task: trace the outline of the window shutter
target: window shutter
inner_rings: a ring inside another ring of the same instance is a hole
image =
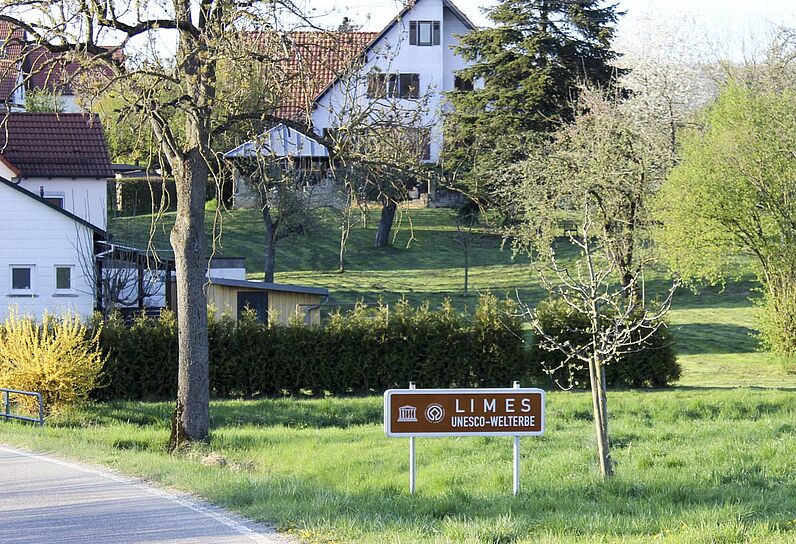
[[[409,45],[417,45],[417,21],[410,21],[409,25]]]
[[[440,45],[441,32],[440,31],[440,22],[438,21],[434,21],[433,24],[433,45]]]
[[[367,82],[366,95],[369,98],[375,98],[375,93],[376,83],[374,74],[369,74],[367,78]]]
[[[388,74],[387,79],[386,96],[390,98],[395,98],[399,96],[399,83],[400,83],[398,74]]]

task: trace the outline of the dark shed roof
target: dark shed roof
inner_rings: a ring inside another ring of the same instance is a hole
[[[0,118],[0,154],[20,170],[23,177],[74,177],[105,178],[114,177],[101,124],[97,115],[77,113],[73,114],[59,113],[10,113]]]
[[[329,293],[327,289],[323,288],[303,286],[284,284],[270,283],[248,280],[239,280],[223,278],[210,277],[209,282],[220,286],[235,287],[252,290],[276,291],[318,295],[327,297]]]

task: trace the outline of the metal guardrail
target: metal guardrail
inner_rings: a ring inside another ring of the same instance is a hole
[[[0,415],[6,419],[14,419],[39,423],[39,426],[43,426],[44,422],[44,416],[43,403],[41,393],[35,392],[16,390],[4,388],[0,388],[0,390],[3,394],[3,411]],[[10,397],[13,394],[37,397],[38,403],[38,418],[13,414],[11,413],[10,408],[11,406]]]

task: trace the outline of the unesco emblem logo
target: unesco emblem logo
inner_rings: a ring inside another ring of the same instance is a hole
[[[439,423],[444,418],[445,412],[442,406],[437,403],[433,403],[428,406],[425,411],[425,417],[429,423]]]

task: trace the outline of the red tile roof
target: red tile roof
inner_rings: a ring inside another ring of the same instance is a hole
[[[113,176],[111,165],[101,123],[96,115],[78,114],[32,113],[11,113],[0,117],[0,152],[5,159],[21,170],[23,177],[76,177],[105,178]]]
[[[277,110],[276,115],[284,119],[301,120],[311,112],[311,107],[319,93],[323,90],[355,60],[379,34],[374,32],[290,32],[283,37],[288,41],[289,52],[288,65],[286,71],[288,77],[282,102]],[[261,35],[260,42],[265,39]]]
[[[79,64],[72,62],[66,62],[62,60],[63,54],[52,53],[42,46],[33,45],[29,47],[24,60],[24,69],[26,77],[26,88],[39,90],[56,91],[61,94],[72,94],[70,78],[81,69]]]
[[[26,44],[24,31],[4,21],[0,21],[0,101],[8,99],[19,84],[19,70],[21,65],[24,76],[24,85],[27,90],[44,90],[66,95],[72,94],[72,82],[76,76],[89,75],[110,76],[112,72],[109,66],[97,63],[92,66],[84,66],[79,63],[67,60],[64,53],[52,53],[43,46]],[[113,57],[122,56],[121,50],[116,49],[113,53]]]
[[[8,100],[18,85],[19,73],[18,64],[21,59],[21,55],[24,45],[24,32],[20,29],[4,21],[0,21],[0,101]]]

